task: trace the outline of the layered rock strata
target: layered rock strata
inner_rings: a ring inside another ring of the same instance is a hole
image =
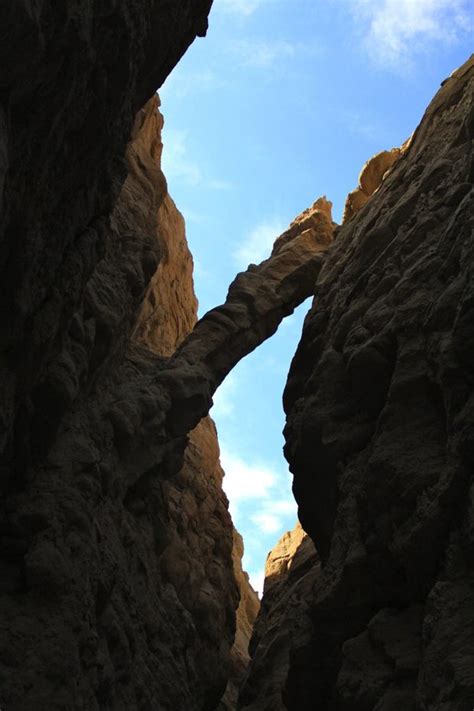
[[[300,585],[313,576],[295,610],[282,604],[289,592],[285,570],[276,577],[280,588],[276,601],[264,595],[253,648],[254,656],[241,697],[241,708],[266,708],[260,700],[278,692],[288,710],[391,711],[395,709],[469,711],[474,697],[473,492],[473,339],[474,189],[473,157],[474,63],[473,57],[444,83],[428,108],[408,148],[364,206],[338,230],[316,285],[316,293],[289,376],[284,398],[287,415],[285,452],[292,470],[300,520],[314,542],[323,566],[315,562],[301,575]],[[290,662],[286,668],[267,651],[281,643]],[[261,632],[272,624],[272,614],[285,633]],[[305,636],[297,632],[301,618],[308,620]],[[273,674],[276,686],[266,687]]]

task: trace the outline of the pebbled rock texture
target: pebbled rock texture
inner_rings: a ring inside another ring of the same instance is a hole
[[[473,470],[474,176],[474,61],[473,57],[442,84],[406,150],[365,205],[338,230],[317,282],[315,297],[289,376],[284,398],[287,415],[285,452],[291,467],[301,523],[314,542],[323,565],[316,563],[298,610],[280,608],[287,588],[272,605],[272,586],[265,594],[252,648],[254,657],[241,697],[241,708],[266,708],[257,701],[275,691],[264,690],[270,676],[282,669],[280,658],[269,659],[269,644],[258,632],[282,609],[277,625],[291,625],[293,615],[308,620],[306,637],[294,633],[281,655],[289,655],[289,669],[278,678],[284,708],[296,711],[391,711],[402,708],[415,711],[470,711],[474,694],[474,507]]]

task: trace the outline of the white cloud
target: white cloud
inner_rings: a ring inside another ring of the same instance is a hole
[[[210,179],[207,184],[210,189],[224,191],[228,191],[232,189],[231,183],[227,181],[218,179]]]
[[[370,115],[354,110],[341,108],[338,111],[337,117],[346,129],[359,138],[367,140],[384,140],[387,134],[386,128],[382,124],[375,121]]]
[[[277,533],[281,528],[281,519],[274,514],[266,512],[263,512],[255,514],[251,517],[252,522],[256,525],[261,532],[265,534]]]
[[[223,446],[221,450],[221,463],[225,474],[223,484],[224,490],[229,500],[231,514],[234,520],[244,514],[248,517],[262,534],[275,533],[284,529],[285,525],[285,519],[289,516],[296,518],[297,506],[289,490],[286,498],[282,498],[282,492],[289,488],[289,475],[285,472],[280,471],[265,462],[247,460]],[[257,503],[257,509],[253,504],[252,512],[243,510],[242,505],[244,501],[248,503],[252,500]]]
[[[199,186],[205,189],[216,190],[231,190],[231,185],[226,181],[208,176],[201,169],[197,162],[191,157],[188,145],[188,141],[189,131],[180,129],[168,128],[165,127],[163,134],[163,144],[162,167],[164,173],[171,182],[174,179],[181,181],[186,184],[193,187]]]
[[[205,223],[207,221],[207,217],[195,210],[187,206],[180,205],[179,209],[183,216],[185,220],[186,225],[190,223],[201,224]],[[205,276],[210,276],[209,272],[205,273],[205,271],[202,267],[202,265],[197,266],[198,259],[194,256],[195,273],[200,269],[201,273]]]
[[[237,391],[238,383],[238,379],[235,373],[231,373],[218,388],[213,398],[212,417],[217,418],[229,417],[233,415],[235,408],[234,402]]]
[[[249,574],[250,583],[255,591],[259,594],[260,598],[262,597],[264,585],[265,576],[265,572],[264,567],[260,569],[255,569],[249,570],[248,574]]]
[[[276,239],[284,230],[285,226],[282,220],[278,218],[274,218],[260,223],[249,233],[233,255],[235,261],[240,268],[245,268],[251,263],[259,263],[270,256],[271,251],[273,244]]]
[[[258,462],[250,462],[222,447],[221,454],[221,463],[225,473],[223,487],[229,499],[231,513],[234,519],[237,513],[238,505],[243,501],[253,499],[261,499],[269,497],[278,479],[278,473],[268,465]]]
[[[263,500],[261,509],[251,516],[251,520],[262,534],[281,533],[285,527],[285,520],[289,515],[296,519],[297,507],[293,497],[287,499],[273,500]]]
[[[271,510],[283,515],[296,515],[297,506],[295,501],[292,497],[289,499],[284,499],[271,502]]]
[[[410,64],[414,54],[432,49],[439,50],[439,44],[448,44],[458,41],[463,33],[471,31],[473,26],[472,9],[472,0],[350,0],[351,10],[363,27],[364,45],[372,59],[385,66],[406,69]]]

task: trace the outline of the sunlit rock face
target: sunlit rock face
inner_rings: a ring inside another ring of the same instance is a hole
[[[244,550],[243,540],[239,533],[234,528],[233,563],[235,576],[239,587],[240,599],[236,620],[236,634],[231,653],[231,672],[227,688],[217,711],[234,711],[237,704],[238,693],[244,679],[250,659],[249,654],[249,644],[260,605],[258,596],[249,583],[248,575],[242,568],[242,561]]]
[[[388,151],[381,151],[367,161],[360,172],[357,188],[350,192],[346,199],[343,218],[343,223],[350,219],[357,213],[380,186],[384,178],[403,152],[408,146],[408,141],[400,148],[395,148]]]
[[[265,581],[263,599],[250,644],[251,661],[241,688],[239,708],[249,711],[284,711],[286,707],[283,694],[290,665],[290,650],[298,644],[302,646],[309,641],[312,630],[307,601],[315,580],[319,573],[319,562],[313,543],[298,523],[293,530],[285,533],[268,555],[265,568]]]
[[[472,58],[444,83],[431,103],[410,145],[363,207],[338,230],[318,279],[315,296],[289,376],[284,398],[287,415],[285,452],[291,467],[301,523],[313,541],[323,564],[313,562],[313,579],[295,608],[280,608],[289,587],[273,603],[271,585],[263,600],[249,676],[241,694],[241,708],[267,708],[258,700],[278,692],[289,710],[388,711],[395,709],[442,709],[446,711],[469,711],[474,693],[474,588],[472,584],[474,539],[473,439],[474,207],[472,138],[473,134],[474,62]],[[295,620],[307,619],[306,638],[296,632],[276,638],[289,658],[288,670],[278,676],[280,660],[274,661],[258,634],[261,624],[268,626],[273,609],[281,611],[280,626],[297,628]],[[281,688],[265,689],[272,674]],[[300,584],[309,578],[305,569]]]

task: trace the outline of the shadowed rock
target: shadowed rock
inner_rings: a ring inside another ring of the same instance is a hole
[[[289,711],[431,709],[470,711],[474,695],[473,494],[473,302],[474,226],[473,152],[474,61],[473,57],[444,83],[430,105],[410,144],[362,210],[340,228],[327,256],[316,286],[316,296],[291,367],[284,397],[287,416],[285,452],[290,464],[301,523],[314,542],[323,565],[315,564],[313,579],[295,608],[280,606],[284,591],[274,603],[282,630],[301,619],[308,620],[305,639],[297,633],[273,638],[290,660],[286,672],[279,676],[280,662],[265,654],[267,643],[259,638],[241,698],[241,708],[263,708],[257,700],[279,693]],[[270,619],[273,608],[263,595],[261,620]],[[275,686],[266,687],[272,676]]]

